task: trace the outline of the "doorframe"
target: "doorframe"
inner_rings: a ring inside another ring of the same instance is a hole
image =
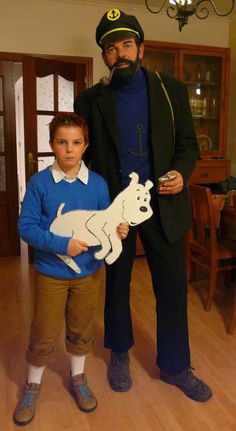
[[[86,88],[91,87],[93,83],[93,57],[75,56],[52,55],[44,54],[22,53],[0,52],[0,61],[9,61],[18,62],[22,63],[22,67],[23,83],[24,81],[24,70],[25,64],[29,61],[29,57],[46,59],[49,60],[59,61],[71,63],[78,63],[85,66],[85,70],[86,82],[85,84]],[[12,172],[13,176],[17,176],[17,150],[16,143],[15,147],[11,146],[11,165],[8,171]],[[15,202],[12,203],[12,208],[15,208],[15,213],[13,219],[17,222],[19,210],[18,194],[18,190],[17,188],[14,198]],[[24,105],[24,121],[25,141],[26,143],[26,134],[29,138],[28,126],[25,119],[27,116],[27,112]],[[18,235],[16,232],[16,238],[18,242],[15,246],[15,254],[20,254],[19,239]],[[25,160],[25,169],[27,173],[28,167]],[[80,88],[77,88],[78,93],[80,92]],[[14,118],[15,116],[15,110],[14,112]],[[6,148],[6,152],[9,150]],[[15,230],[17,231],[17,226]],[[18,181],[17,186],[18,188]]]

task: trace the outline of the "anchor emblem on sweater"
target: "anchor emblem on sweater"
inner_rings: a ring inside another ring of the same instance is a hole
[[[146,133],[144,129],[143,124],[140,122],[136,124],[136,133],[138,140],[138,152],[135,152],[131,150],[128,148],[129,153],[136,156],[141,157],[142,157],[148,154],[147,150],[145,153],[144,148],[145,148],[143,144],[143,134],[145,134]]]

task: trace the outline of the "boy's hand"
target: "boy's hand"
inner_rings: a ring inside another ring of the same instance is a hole
[[[71,238],[69,242],[67,251],[69,256],[74,257],[83,252],[89,251],[88,250],[88,245],[86,242]]]
[[[122,222],[124,223],[120,223],[117,228],[117,232],[120,237],[120,239],[125,239],[127,237],[129,230],[129,224],[126,222]]]

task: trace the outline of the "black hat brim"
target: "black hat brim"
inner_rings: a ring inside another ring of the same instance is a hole
[[[101,46],[107,45],[119,40],[126,38],[131,38],[137,37],[137,34],[135,32],[123,30],[116,30],[118,31],[114,31],[105,36],[100,43]]]

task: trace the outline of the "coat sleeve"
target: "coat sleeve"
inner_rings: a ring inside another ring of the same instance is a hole
[[[185,181],[186,182],[190,176],[195,166],[196,161],[200,156],[199,148],[194,127],[191,109],[190,107],[188,93],[186,85],[181,81],[174,79],[170,79],[167,84],[164,82],[173,108],[174,116],[174,127],[175,133],[174,152],[171,163],[171,169],[179,171],[182,175]]]

